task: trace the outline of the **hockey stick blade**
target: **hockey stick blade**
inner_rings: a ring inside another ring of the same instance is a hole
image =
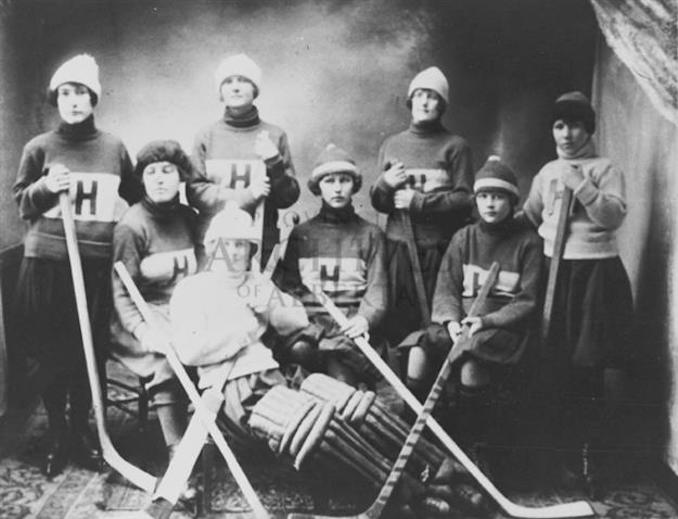
[[[106,430],[100,381],[94,350],[93,341],[80,255],[78,247],[73,214],[68,193],[62,192],[59,199],[74,290],[87,373],[89,379],[97,431],[103,458],[110,466],[133,484],[151,494],[156,486],[156,478],[126,460],[117,452]]]
[[[580,501],[537,507],[529,507],[513,503],[489,480],[433,417],[429,417],[427,424],[429,428],[451,454],[460,462],[483,489],[500,507],[507,515],[520,519],[553,519],[587,517],[596,515],[588,502]],[[395,374],[364,337],[359,337],[353,341],[415,413],[421,414],[422,406],[418,400]],[[326,310],[342,328],[348,325],[346,317],[323,292],[318,291],[314,294],[319,298]]]

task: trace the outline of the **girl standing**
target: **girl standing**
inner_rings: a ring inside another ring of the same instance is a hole
[[[25,145],[13,191],[21,216],[30,225],[24,241],[24,255],[19,276],[17,302],[22,331],[39,362],[40,387],[49,422],[49,442],[43,470],[50,477],[62,472],[70,452],[74,460],[90,467],[98,466],[100,457],[98,442],[88,425],[91,396],[81,340],[59,201],[60,192],[70,193],[80,251],[95,346],[101,353],[100,358],[105,359],[102,348],[106,342],[110,304],[110,267],[111,241],[115,222],[126,206],[123,199],[132,204],[140,197],[140,187],[134,177],[132,163],[121,140],[96,128],[93,113],[101,94],[97,63],[91,56],[83,54],[72,58],[57,69],[49,84],[49,102],[58,108],[61,121],[57,129],[37,136]],[[67,401],[70,415],[70,439],[65,414]]]

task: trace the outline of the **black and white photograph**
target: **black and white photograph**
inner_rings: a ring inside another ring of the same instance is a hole
[[[678,0],[0,0],[0,519],[569,519],[672,519],[678,515],[678,218]]]

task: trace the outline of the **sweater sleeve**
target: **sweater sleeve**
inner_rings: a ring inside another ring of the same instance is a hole
[[[386,144],[385,142],[379,150],[378,163],[377,161],[378,167],[379,175],[375,183],[370,190],[370,197],[373,206],[377,211],[388,214],[394,211],[395,209],[393,198],[394,190],[384,181],[384,172],[388,167],[390,165],[384,163],[385,157],[385,150]]]
[[[186,193],[189,204],[203,214],[210,214],[219,210],[223,203],[219,195],[220,187],[213,182],[207,177],[205,164],[206,156],[206,144],[209,130],[205,130],[197,135],[194,144],[192,156],[193,166],[190,177],[186,183]]]
[[[367,288],[358,308],[358,313],[367,319],[371,331],[380,323],[384,316],[387,306],[387,280],[385,262],[385,249],[383,233],[378,229],[374,229],[371,235],[371,243],[370,252],[367,262]]]
[[[46,186],[44,172],[45,168],[43,151],[38,146],[32,146],[30,142],[24,147],[16,179],[12,189],[14,197],[19,207],[21,219],[31,220],[37,218],[46,211],[52,208],[58,202],[58,194],[51,192]]]
[[[451,181],[451,188],[443,190],[438,190],[425,193],[415,192],[409,209],[413,214],[454,212],[466,215],[470,213],[473,207],[472,193],[473,189],[473,169],[471,152],[470,148],[466,142],[462,142],[459,146],[455,146],[450,153],[448,174]]]
[[[292,162],[288,141],[286,134],[282,132],[277,144],[279,151],[279,156],[265,162],[268,175],[271,181],[271,192],[269,198],[275,207],[281,209],[288,208],[298,200],[300,192],[299,185],[295,175],[295,171]]]
[[[310,293],[308,288],[302,282],[299,267],[299,261],[301,242],[302,238],[296,226],[290,233],[287,240],[287,244],[284,257],[277,265],[273,277],[275,284],[283,291],[300,299],[305,295]]]
[[[122,198],[131,206],[142,199],[144,194],[144,188],[140,179],[136,177],[131,159],[126,148],[121,143],[121,154],[120,159],[121,163],[120,167],[121,173],[121,178],[118,190],[118,195]]]
[[[587,176],[574,192],[578,200],[583,204],[590,219],[595,223],[608,230],[615,230],[621,225],[626,215],[625,188],[624,175],[611,164],[607,164],[597,179]]]
[[[536,229],[542,222],[542,213],[544,208],[544,204],[542,188],[542,182],[543,176],[540,171],[533,179],[528,196],[523,206],[522,213],[532,224]]]
[[[113,264],[119,261],[123,263],[135,284],[139,285],[141,275],[140,266],[146,247],[144,238],[141,233],[136,231],[124,223],[120,223],[114,228],[113,243]],[[112,287],[114,308],[124,329],[133,335],[135,330],[144,320],[141,314],[132,300],[118,275],[113,270],[112,275]]]
[[[540,283],[542,279],[543,258],[541,241],[536,236],[532,234],[524,249],[521,260],[520,277],[520,288],[511,301],[499,309],[482,317],[483,326],[490,328],[500,328],[524,326],[526,321],[533,316],[537,306],[539,298]]]
[[[434,292],[432,307],[432,321],[441,324],[451,321],[460,322],[463,316],[462,294],[463,288],[463,265],[464,261],[463,248],[466,232],[462,230],[454,235],[442,259]]]

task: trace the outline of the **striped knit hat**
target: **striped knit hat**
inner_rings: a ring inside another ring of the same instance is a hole
[[[329,144],[321,153],[315,163],[310,177],[308,183],[309,190],[316,196],[320,195],[319,182],[323,177],[333,173],[347,173],[353,176],[354,182],[353,193],[358,192],[362,184],[362,176],[358,171],[355,162],[346,151],[333,144]]]
[[[500,190],[514,196],[517,200],[519,196],[519,192],[517,179],[513,171],[505,164],[501,160],[498,156],[492,154],[487,160],[480,170],[476,174],[474,186],[474,195],[481,191],[494,190]]]

